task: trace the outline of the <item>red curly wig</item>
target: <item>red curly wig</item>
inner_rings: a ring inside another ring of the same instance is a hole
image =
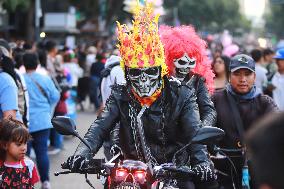
[[[194,57],[196,60],[196,67],[192,71],[195,73],[200,75],[206,79],[206,86],[211,94],[214,90],[214,74],[211,68],[211,63],[208,58],[206,52],[207,43],[199,37],[192,26],[183,26],[173,27],[162,25],[159,30],[160,37],[164,46],[166,62],[169,70],[169,74],[171,75],[173,74],[174,66],[173,60],[182,57],[186,52],[190,57]]]

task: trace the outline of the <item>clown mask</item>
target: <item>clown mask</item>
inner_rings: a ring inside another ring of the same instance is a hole
[[[195,68],[196,64],[196,60],[193,56],[192,59],[186,52],[181,58],[175,59],[174,58],[175,71],[175,75],[178,80],[183,81],[186,76],[191,71],[189,70]]]

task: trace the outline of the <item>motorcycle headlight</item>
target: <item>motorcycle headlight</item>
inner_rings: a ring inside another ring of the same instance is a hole
[[[146,174],[147,174],[145,170],[136,170],[134,173],[134,177],[136,181],[142,184],[146,181]]]
[[[115,174],[116,180],[124,180],[128,175],[128,171],[126,169],[120,168],[116,170],[116,176]]]

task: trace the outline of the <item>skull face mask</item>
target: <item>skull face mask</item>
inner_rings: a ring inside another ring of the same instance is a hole
[[[189,57],[187,53],[185,53],[182,57],[174,60],[175,70],[175,75],[178,80],[183,81],[187,74],[189,73],[190,69],[191,69],[195,68],[196,64],[196,59],[194,58]]]
[[[134,91],[141,97],[148,97],[152,96],[155,91],[160,87],[160,67],[152,67],[148,68],[128,68],[128,76],[131,83],[131,85]]]

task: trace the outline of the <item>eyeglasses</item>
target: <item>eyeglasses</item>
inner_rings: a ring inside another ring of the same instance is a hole
[[[148,75],[157,75],[159,72],[159,67],[152,67],[150,68],[128,68],[128,72],[130,76],[135,77],[136,77],[142,74],[143,73],[147,74]]]

